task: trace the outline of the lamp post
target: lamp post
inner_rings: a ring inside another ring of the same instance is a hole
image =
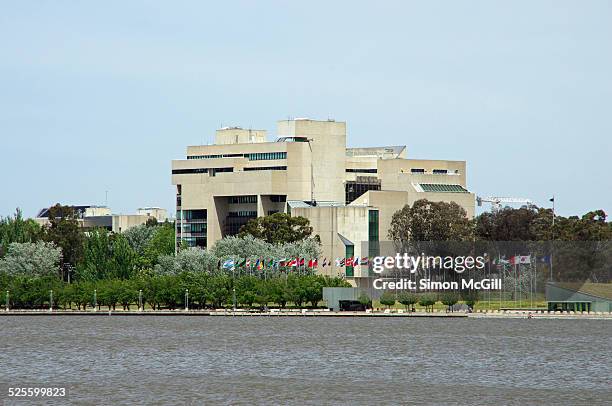
[[[185,311],[188,311],[189,309],[188,307],[189,293],[188,289],[186,289],[185,292]]]
[[[6,294],[6,310],[8,313],[9,309],[9,292],[7,289]]]
[[[93,308],[94,306],[94,311],[97,311],[97,289],[94,289],[94,299],[93,304],[94,304]]]
[[[142,289],[140,289],[139,292],[139,311],[143,311],[142,300]]]
[[[50,296],[49,311],[52,312],[53,302],[53,290],[50,290]]]

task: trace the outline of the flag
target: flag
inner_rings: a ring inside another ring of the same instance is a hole
[[[223,262],[223,268],[226,269],[230,269],[234,267],[235,263],[233,259],[229,259]]]
[[[369,258],[368,257],[365,257],[361,258],[360,264],[363,265],[368,265],[369,261]]]
[[[344,259],[341,260],[340,258],[336,258],[335,261],[336,266],[339,267],[343,266]]]
[[[355,257],[353,262],[353,266],[359,266],[360,264],[360,262],[361,258],[359,257]]]
[[[263,259],[258,259],[257,261],[256,268],[259,270],[263,269],[264,261]]]
[[[554,196],[548,200],[551,202],[554,202],[555,200]]]
[[[347,258],[346,257],[345,263],[346,267],[353,267],[354,263],[354,259],[351,257]]]
[[[547,255],[540,258],[540,262],[550,265],[552,262],[552,257],[549,255]]]
[[[238,267],[242,267],[245,266],[247,260],[245,259],[241,259],[237,265]]]
[[[309,268],[313,268],[317,267],[318,263],[318,260],[316,259],[312,259],[308,261],[308,266]]]
[[[327,258],[324,258],[323,263],[322,261],[322,266],[324,269],[327,265]]]
[[[531,262],[530,257],[529,255],[525,256],[518,255],[510,258],[510,264],[514,265],[521,264],[530,264]]]
[[[298,261],[298,266],[304,266],[305,264],[305,259],[303,258],[299,258]]]
[[[245,265],[247,268],[251,266],[251,261],[250,259],[246,259]]]
[[[290,267],[294,267],[297,266],[297,262],[296,259],[291,259],[293,260],[288,261],[286,265],[286,266]]]

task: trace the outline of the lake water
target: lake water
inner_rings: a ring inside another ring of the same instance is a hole
[[[612,322],[604,320],[477,319],[369,318],[312,318],[136,317],[7,317],[0,317],[0,375],[1,399],[6,400],[6,386],[67,386],[70,393],[68,399],[58,400],[56,404],[266,404],[483,404],[558,404],[578,405],[609,404],[612,400]]]

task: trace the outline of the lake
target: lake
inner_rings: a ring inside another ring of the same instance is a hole
[[[0,388],[0,400],[6,400],[6,386],[63,386],[68,388],[69,398],[56,400],[56,404],[116,404],[135,403],[158,404],[445,404],[553,404],[584,405],[603,404],[612,400],[612,321],[602,320],[364,318],[168,317],[0,316]]]

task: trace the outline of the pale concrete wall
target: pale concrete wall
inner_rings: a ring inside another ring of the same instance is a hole
[[[338,235],[339,233],[354,244],[354,255],[361,257],[368,255],[362,252],[362,242],[368,240],[368,216],[369,208],[364,206],[341,206],[339,207],[324,207],[296,208],[292,209],[292,216],[299,216],[307,218],[313,228],[313,234],[320,237],[323,254],[319,261],[319,273],[336,276],[344,273],[344,268],[335,267],[335,258],[345,258],[346,247]],[[324,257],[332,261],[332,267],[321,267]],[[361,276],[361,267],[355,267],[354,271],[355,277]]]
[[[346,122],[304,120],[285,120],[277,122],[277,132],[279,136],[293,136],[306,137],[313,141],[306,143],[312,148],[314,184],[314,196],[316,200],[325,201],[344,201],[344,190],[343,183],[345,175],[346,131]]]
[[[219,145],[232,144],[255,143],[261,143],[266,141],[266,130],[258,130],[244,129],[236,127],[226,127],[228,128],[223,128],[216,131],[215,140],[215,144]]]

